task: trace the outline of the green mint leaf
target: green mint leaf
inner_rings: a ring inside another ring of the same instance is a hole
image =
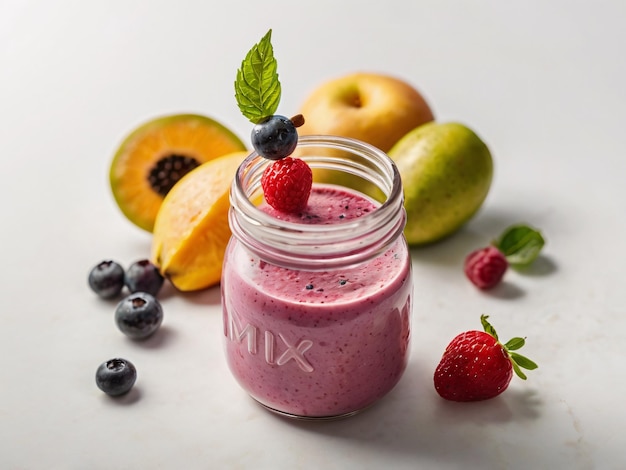
[[[539,231],[533,228],[523,224],[508,227],[494,244],[504,255],[509,263],[514,266],[521,267],[527,266],[533,262],[539,254],[545,243],[544,239]]]
[[[257,123],[263,118],[274,114],[277,110],[281,95],[281,87],[277,71],[277,63],[273,54],[273,47],[271,43],[271,28],[260,41],[250,49],[237,72],[235,84],[235,95],[238,106],[244,116],[252,122]]]
[[[512,351],[517,350],[524,346],[525,342],[525,338],[515,337],[508,341],[504,346],[508,351]]]
[[[535,362],[531,360],[526,357],[512,351],[510,354],[512,360],[514,364],[518,365],[518,366],[528,370],[533,370],[538,368],[538,366]]]

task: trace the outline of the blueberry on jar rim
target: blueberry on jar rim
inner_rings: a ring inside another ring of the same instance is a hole
[[[262,119],[256,123],[251,132],[251,141],[254,148],[258,154],[265,158],[272,160],[280,160],[292,154],[296,147],[298,142],[298,138],[297,127],[299,127],[304,123],[304,119],[302,115],[297,115],[290,119],[281,115],[272,115]]]

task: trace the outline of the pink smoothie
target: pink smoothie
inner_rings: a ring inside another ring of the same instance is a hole
[[[352,268],[326,271],[305,271],[291,270],[271,265],[250,254],[239,242],[230,242],[222,281],[226,356],[230,369],[241,386],[254,398],[269,408],[297,416],[318,417],[340,416],[363,409],[385,395],[396,385],[404,370],[407,362],[412,289],[410,260],[405,242],[401,238],[379,257]],[[343,189],[314,186],[306,212],[296,215],[284,215],[264,206],[264,211],[286,220],[317,224],[333,224],[356,218],[375,210],[376,203]]]

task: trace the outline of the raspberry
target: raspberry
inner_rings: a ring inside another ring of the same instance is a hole
[[[464,271],[466,275],[473,284],[482,289],[489,289],[497,285],[502,279],[508,267],[508,262],[503,254],[495,246],[489,246],[470,253],[465,260]]]
[[[306,206],[310,194],[312,183],[312,172],[310,167],[301,159],[289,157],[284,158],[276,161],[267,167],[262,176],[261,182],[266,202],[275,209],[282,212],[289,213],[297,212],[303,210]]]

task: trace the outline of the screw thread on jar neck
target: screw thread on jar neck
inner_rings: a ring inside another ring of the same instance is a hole
[[[384,152],[366,143],[353,139],[336,136],[300,136],[295,155],[308,162],[312,169],[330,170],[354,175],[377,188],[384,198],[376,210],[345,222],[327,225],[301,224],[277,219],[259,209],[253,202],[261,199],[261,175],[270,162],[253,151],[240,165],[230,191],[231,208],[229,214],[230,227],[234,237],[249,249],[268,262],[288,268],[315,270],[354,265],[371,259],[383,252],[402,235],[406,219],[403,203],[403,194],[400,176],[394,163]]]

